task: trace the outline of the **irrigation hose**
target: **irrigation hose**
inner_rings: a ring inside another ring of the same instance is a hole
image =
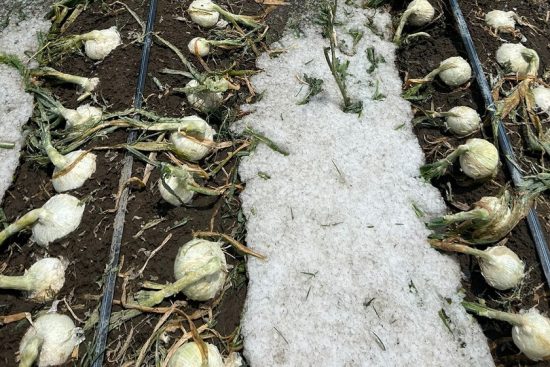
[[[485,107],[494,119],[496,112],[495,105],[490,88],[482,68],[482,66],[462,12],[457,0],[449,0],[452,11],[473,69],[485,103]],[[531,209],[527,216],[527,221],[546,279],[548,285],[550,285],[550,252],[535,209]],[[515,155],[510,141],[501,121],[499,119],[498,124],[498,141],[501,148],[501,154],[511,175],[514,185],[519,185],[522,181],[522,175],[514,163],[515,159]]]
[[[128,153],[124,159],[124,164],[119,182],[119,187],[124,187],[119,198],[117,211],[115,216],[113,234],[111,244],[109,260],[104,277],[104,288],[102,300],[99,311],[99,320],[95,336],[95,345],[94,349],[92,367],[102,367],[108,335],[112,304],[118,271],[118,265],[126,211],[129,194],[129,189],[125,184],[131,177],[133,162],[133,156]],[[143,45],[136,90],[134,98],[134,107],[139,110],[142,105],[144,89],[152,41],[152,33],[156,15],[157,5],[157,0],[150,0],[144,41]],[[131,143],[136,139],[137,132],[131,131],[126,142]]]

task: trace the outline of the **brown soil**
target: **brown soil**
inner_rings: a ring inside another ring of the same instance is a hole
[[[517,253],[531,271],[519,293],[510,292],[497,292],[485,284],[476,261],[465,255],[457,255],[466,278],[463,284],[468,298],[474,300],[478,297],[485,299],[490,306],[515,311],[536,306],[544,313],[550,311],[548,287],[532,240],[526,222],[522,221],[508,237],[507,246]],[[549,24],[538,18],[545,16],[550,7],[547,3],[540,5],[540,9],[526,1],[514,0],[498,2],[478,0],[478,1],[459,1],[486,73],[496,75],[497,66],[493,60],[496,50],[502,42],[484,28],[484,13],[493,9],[514,10],[541,29],[538,35],[525,26],[520,28],[527,38],[525,46],[537,50],[541,59],[541,74],[550,64],[550,50],[547,45],[550,34]],[[440,18],[424,30],[432,36],[428,39],[418,39],[411,44],[403,47],[398,51],[398,66],[404,78],[421,78],[437,67],[441,61],[449,57],[459,55],[468,58],[446,2],[440,2]],[[456,203],[471,205],[483,196],[497,195],[510,180],[506,173],[502,172],[492,181],[481,184],[474,184],[465,180],[455,166],[451,173],[432,183],[448,198],[447,191],[450,184],[453,202],[447,201],[451,210],[457,211]],[[500,366],[549,366],[548,362],[534,363],[519,354],[510,337],[511,327],[505,323],[479,318],[482,327],[488,338],[496,364]],[[440,82],[434,82],[432,97],[424,102],[412,102],[423,109],[430,109],[432,102],[435,109],[445,111],[457,105],[465,105],[477,109],[481,116],[485,115],[484,104],[474,79],[471,84],[457,90],[451,90]],[[417,126],[415,131],[429,163],[446,155],[447,150],[462,143],[465,139],[456,138],[438,129]],[[522,142],[517,133],[519,129],[505,120],[507,128],[512,133],[512,140],[517,154],[522,156],[522,166],[527,168],[536,158],[523,156]],[[537,210],[549,240],[548,221],[550,210],[546,200],[549,196],[545,195],[539,200]],[[491,139],[491,130],[487,128],[471,137],[485,137]],[[403,5],[393,2],[392,9],[396,16],[403,9]],[[502,38],[515,42],[519,42],[510,35]]]
[[[97,308],[102,291],[101,283],[110,250],[115,202],[124,151],[97,151],[97,172],[83,187],[71,193],[77,197],[88,199],[82,223],[76,232],[44,249],[29,243],[30,233],[24,232],[7,241],[0,256],[5,275],[20,274],[38,259],[45,256],[63,256],[70,261],[65,285],[57,299],[65,298],[77,317],[84,320]],[[165,283],[173,280],[173,260],[180,246],[192,238],[193,231],[212,230],[228,234],[244,242],[244,222],[240,212],[239,189],[222,197],[197,196],[190,207],[173,207],[162,201],[157,190],[158,172],[154,170],[145,189],[132,191],[129,199],[121,250],[123,262],[120,273],[138,271],[145,263],[150,253],[158,247],[168,235],[173,236],[149,262],[141,278],[129,281],[129,291],[138,290],[143,281]],[[78,75],[99,77],[101,81],[98,102],[106,106],[110,113],[132,107],[141,53],[141,45],[133,41],[140,30],[139,24],[121,7],[95,1],[68,31],[70,35],[117,25],[122,34],[124,46],[118,48],[102,62],[95,63],[80,55],[68,55],[54,67],[64,72]],[[183,87],[188,78],[158,73],[161,68],[185,69],[172,51],[155,42],[152,49],[145,92],[144,107],[166,117],[196,114],[186,103],[185,96],[167,91],[161,93],[151,78],[156,77],[164,86]],[[24,157],[2,205],[9,223],[28,210],[41,206],[54,192],[50,182],[52,167],[39,167]],[[218,305],[191,302],[181,309],[187,314],[211,305],[216,322],[214,328],[222,337],[234,333],[238,327],[246,293],[246,277],[243,257],[228,247],[228,263],[232,266],[230,287],[223,295]],[[203,72],[203,66],[187,51],[187,42],[193,37],[207,35],[190,22],[181,20],[190,1],[159,0],[155,31],[175,45]],[[158,320],[159,315],[148,315],[137,318],[111,333],[105,366],[121,366],[124,360],[114,358],[132,329],[132,338],[125,354],[129,359],[136,356]],[[3,326],[0,330],[0,366],[15,366],[19,341],[29,322],[22,321]],[[205,60],[212,70],[224,69],[236,61],[237,69],[255,69],[255,54],[237,51],[217,52]],[[227,110],[207,118],[223,139],[230,137],[223,122],[237,115],[238,104],[250,97],[250,90],[241,87],[239,91],[230,95],[226,104]],[[51,306],[28,302],[19,292],[1,291],[0,296],[0,314],[7,315],[22,312],[36,312]],[[258,46],[260,52],[282,33],[290,7],[279,7],[266,18],[270,28],[264,44]],[[238,181],[236,174],[236,159],[232,159],[217,176],[201,185],[215,187]],[[259,14],[263,8],[252,0],[218,2],[236,13]],[[53,92],[66,107],[76,108],[76,89],[65,85],[51,85]],[[108,137],[88,144],[85,149],[127,141],[127,131],[118,131]],[[148,1],[128,0],[126,4],[144,20]],[[202,167],[219,163],[234,147],[216,152],[201,163]],[[93,333],[88,332],[86,342],[80,347],[80,365],[92,343]],[[134,162],[133,175],[142,178],[145,165],[138,160]],[[161,223],[135,237],[144,225],[161,218]],[[118,279],[115,300],[120,300],[122,279]],[[217,340],[216,344],[226,350],[228,343]],[[60,310],[67,314],[68,308],[61,302]],[[181,334],[175,333],[167,347]],[[182,295],[170,301],[183,301]],[[181,320],[183,327],[188,329],[187,321]],[[159,154],[159,159],[166,160],[165,154]],[[200,319],[195,322],[197,326],[205,321]],[[113,311],[121,308],[115,305]]]

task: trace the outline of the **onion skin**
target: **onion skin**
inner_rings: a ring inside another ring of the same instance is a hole
[[[217,348],[213,345],[208,343],[204,343],[208,351],[208,363],[203,365],[203,358],[199,346],[194,342],[188,342],[181,346],[170,359],[167,366],[170,367],[226,367]]]
[[[84,46],[86,55],[93,60],[103,60],[107,56],[122,43],[121,37],[115,25],[109,28],[102,30],[94,30],[82,36],[85,40]]]
[[[481,123],[481,119],[478,113],[473,109],[469,107],[465,106],[456,106],[451,109],[447,112],[446,127],[454,134],[458,136],[466,136],[471,134],[479,129]]]
[[[55,313],[48,313],[37,318],[29,328],[23,337],[20,344],[19,350],[21,355],[30,356],[30,360],[22,360],[20,366],[32,366],[34,361],[33,357],[38,357],[37,367],[59,366],[67,362],[74,348],[84,340],[81,334],[82,332],[80,328],[76,328],[70,317]]]
[[[504,246],[494,246],[487,249],[483,252],[489,256],[484,257],[480,257],[479,262],[482,274],[485,279],[490,286],[499,290],[507,290],[517,287],[525,277],[525,265],[513,251]]]
[[[225,256],[220,246],[220,243],[199,239],[193,239],[182,246],[177,255],[174,264],[174,274],[176,279],[183,278],[189,269],[199,269],[203,267],[212,260],[216,261],[218,265],[217,271],[210,276],[202,278],[198,281],[186,287],[182,291],[189,299],[197,301],[206,301],[216,296],[221,290],[225,284],[227,267]]]
[[[499,64],[504,67],[508,67],[513,73],[517,73],[519,76],[536,75],[539,67],[539,58],[537,53],[533,50],[527,48],[520,43],[515,44],[511,43],[505,43],[499,47],[496,53],[496,59]]]
[[[188,12],[193,22],[204,28],[212,28],[218,23],[220,14],[216,11],[212,9],[212,1],[208,0],[195,0],[189,5]]]
[[[463,172],[469,177],[475,180],[480,180],[492,177],[496,174],[498,170],[499,160],[498,151],[495,146],[486,140],[482,139],[474,138],[469,140],[465,143],[469,150],[459,157],[460,165]]]
[[[467,61],[461,57],[452,57],[443,61],[440,65],[439,69],[441,69],[439,76],[442,81],[447,85],[453,87],[457,87],[466,83],[471,79],[472,73],[471,67]]]

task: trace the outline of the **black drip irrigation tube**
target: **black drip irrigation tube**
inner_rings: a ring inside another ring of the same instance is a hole
[[[457,0],[449,0],[453,14],[459,29],[462,39],[470,60],[479,86],[484,100],[486,109],[494,119],[496,113],[495,105],[489,85],[486,78],[479,58],[462,12]],[[530,209],[527,217],[527,221],[546,279],[547,285],[550,285],[550,252],[535,209]],[[522,175],[515,164],[515,154],[510,141],[501,121],[499,119],[497,133],[501,154],[511,175],[513,182],[516,186],[522,182]]]
[[[109,259],[104,277],[104,290],[101,304],[99,312],[99,320],[95,336],[95,343],[92,367],[102,367],[108,335],[112,304],[118,271],[118,265],[128,198],[129,194],[129,188],[125,185],[131,176],[133,163],[133,156],[127,153],[124,159],[124,164],[119,182],[119,187],[124,187],[120,195],[118,202],[119,203],[115,217],[114,226]],[[157,0],[150,0],[144,39],[137,83],[136,92],[134,98],[134,107],[137,109],[141,108],[143,99],[143,92],[146,78],[152,40],[152,33],[156,15],[157,4]],[[137,132],[131,131],[126,142],[131,143],[136,139]]]

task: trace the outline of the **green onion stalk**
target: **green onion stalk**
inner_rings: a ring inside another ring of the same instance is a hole
[[[61,72],[49,67],[42,67],[44,68],[34,69],[30,71],[32,76],[43,77],[49,77],[54,78],[62,82],[77,85],[81,88],[83,93],[77,98],[77,101],[81,101],[89,97],[99,84],[100,81],[99,78],[89,78],[68,74]]]

